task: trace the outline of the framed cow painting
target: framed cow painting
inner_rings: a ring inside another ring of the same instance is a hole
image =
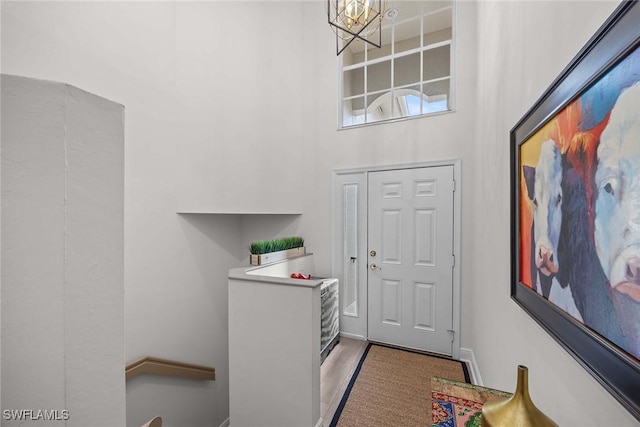
[[[631,1],[622,3],[535,104],[511,131],[512,298],[561,344],[566,350],[640,421],[640,24],[640,3]]]

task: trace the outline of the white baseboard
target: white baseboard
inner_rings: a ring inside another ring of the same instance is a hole
[[[468,363],[470,369],[471,379],[472,383],[476,385],[482,386],[484,385],[481,377],[479,367],[472,349],[465,348],[460,347],[460,360]]]
[[[364,336],[360,335],[343,332],[341,330],[340,335],[342,337],[348,338],[364,341],[367,339]]]

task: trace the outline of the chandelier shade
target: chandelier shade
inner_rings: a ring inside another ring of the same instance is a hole
[[[380,48],[382,43],[381,32],[380,28],[384,13],[383,6],[383,0],[327,0],[327,6],[328,22],[336,35],[336,51],[338,56],[354,41],[358,39],[374,46]],[[342,46],[339,44],[342,39]]]

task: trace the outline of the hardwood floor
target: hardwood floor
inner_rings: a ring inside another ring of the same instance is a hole
[[[358,340],[342,337],[339,342],[329,354],[321,366],[321,415],[323,422],[323,426],[329,426],[336,410],[361,357],[368,343],[367,341]]]

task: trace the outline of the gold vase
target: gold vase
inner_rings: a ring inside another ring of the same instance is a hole
[[[553,426],[558,427],[558,425],[538,409],[533,403],[530,397],[528,389],[528,368],[519,364],[516,389],[511,398],[488,401],[484,405],[482,411],[482,427],[549,427]]]

